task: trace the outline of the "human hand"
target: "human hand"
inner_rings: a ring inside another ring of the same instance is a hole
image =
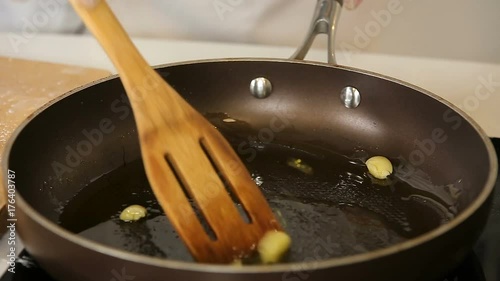
[[[353,10],[357,8],[362,2],[364,0],[344,0],[344,7],[348,10]]]

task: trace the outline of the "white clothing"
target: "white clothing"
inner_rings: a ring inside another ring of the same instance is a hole
[[[337,39],[337,49],[353,48],[358,51],[484,61],[500,63],[500,39],[496,29],[500,24],[500,1],[494,0],[366,0],[354,11],[342,10]],[[303,39],[309,26],[316,0],[115,0],[107,0],[126,29],[132,36],[143,37],[158,37],[189,40],[202,40],[277,45],[298,46]],[[83,27],[68,3],[64,4],[64,0],[0,0],[0,31],[22,32],[22,28],[29,22],[36,23],[34,17],[38,15],[38,23],[43,23],[43,13],[49,14],[42,8],[52,3],[58,3],[60,10],[49,17],[48,23],[35,25],[40,32],[76,32]],[[315,47],[326,47],[326,41],[323,36],[316,40]]]

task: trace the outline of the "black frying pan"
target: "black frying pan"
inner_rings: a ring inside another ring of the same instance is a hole
[[[497,158],[490,140],[474,121],[447,102],[421,89],[384,76],[341,66],[290,60],[231,59],[190,62],[157,67],[157,71],[216,126],[235,147],[294,241],[290,251],[281,264],[232,266],[194,263],[155,201],[143,171],[133,116],[119,78],[114,76],[73,91],[39,110],[18,128],[7,146],[2,170],[5,178],[15,171],[17,212],[17,228],[27,250],[47,272],[59,280],[253,280],[430,280],[443,276],[463,259],[481,233],[487,218],[497,170]],[[311,34],[332,31],[342,3],[333,0],[319,0]],[[369,176],[363,162],[372,155],[383,155],[392,160],[396,171],[388,180],[378,181]],[[141,204],[149,208],[148,217],[140,222],[124,224],[116,216],[128,204]],[[307,40],[294,58],[302,59],[311,43]],[[335,63],[332,51],[329,62]]]

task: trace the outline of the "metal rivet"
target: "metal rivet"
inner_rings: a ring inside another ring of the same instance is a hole
[[[259,77],[252,80],[250,84],[250,90],[252,95],[257,98],[262,99],[267,97],[271,94],[272,90],[272,86],[271,82],[267,79],[263,77]]]
[[[343,88],[340,95],[340,98],[346,108],[355,108],[359,106],[361,99],[360,92],[355,88],[350,86],[346,86],[348,87]]]

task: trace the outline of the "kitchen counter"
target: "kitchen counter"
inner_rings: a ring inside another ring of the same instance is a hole
[[[500,122],[495,122],[500,116],[497,110],[500,100],[500,64],[489,64],[469,61],[444,60],[425,58],[396,56],[362,53],[352,53],[348,51],[339,51],[336,56],[339,64],[376,72],[408,82],[432,92],[451,102],[462,109],[476,120],[485,130],[490,137],[500,137]],[[5,56],[104,69],[116,72],[113,66],[94,38],[86,35],[79,36],[40,34],[36,34],[16,45],[11,43],[12,36],[6,33],[0,33],[0,56]],[[165,40],[143,39],[135,38],[134,42],[150,64],[155,65],[200,59],[245,57],[258,58],[288,58],[296,48],[256,45],[231,44],[208,42],[196,42]],[[326,51],[317,49],[310,51],[307,60],[326,62]]]

